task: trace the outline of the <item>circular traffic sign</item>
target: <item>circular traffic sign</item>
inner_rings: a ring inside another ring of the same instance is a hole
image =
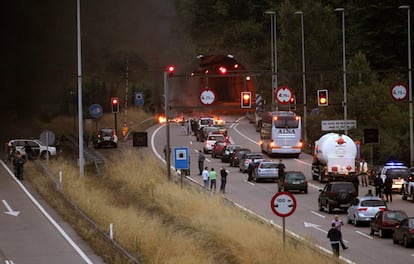
[[[271,208],[274,213],[278,216],[283,217],[287,217],[291,215],[295,211],[296,207],[296,200],[294,196],[289,192],[282,191],[277,193],[272,197],[271,202]]]
[[[89,107],[89,112],[91,116],[91,117],[96,118],[98,118],[102,116],[103,112],[103,107],[98,104],[94,104]]]
[[[395,83],[391,88],[391,95],[394,100],[401,101],[406,99],[407,98],[408,90],[404,83]]]
[[[286,86],[281,86],[277,88],[275,92],[275,100],[280,104],[289,104],[291,99],[294,96],[293,91],[290,87]]]
[[[40,141],[44,144],[49,145],[54,144],[55,140],[55,135],[52,131],[48,130],[43,130],[45,131],[42,131],[39,137]]]
[[[199,98],[201,103],[204,105],[210,105],[214,103],[216,99],[216,94],[214,90],[207,87],[203,89],[200,92]]]

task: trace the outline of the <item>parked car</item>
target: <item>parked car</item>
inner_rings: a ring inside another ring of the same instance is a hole
[[[254,169],[252,175],[253,180],[257,182],[260,180],[264,179],[268,179],[277,180],[278,178],[278,171],[277,167],[278,163],[272,160],[263,160],[258,162],[256,167]]]
[[[320,193],[318,199],[319,210],[323,211],[325,207],[328,211],[328,213],[332,213],[334,209],[338,209],[346,211],[356,198],[357,196],[356,190],[354,186],[351,182],[337,181],[339,182],[329,182],[325,185],[324,189],[319,189]]]
[[[229,161],[230,162],[230,166],[234,167],[238,167],[241,159],[243,158],[244,154],[252,152],[251,151],[251,150],[247,148],[243,148],[241,149],[236,149],[231,157]]]
[[[56,157],[58,154],[57,145],[52,145],[52,144],[48,146],[42,142],[38,139],[14,139],[9,141],[7,145],[9,150],[9,156],[12,155],[13,150],[14,151],[19,151],[23,158],[27,159],[26,158],[25,145],[29,145],[32,150],[31,157],[32,158],[40,158],[44,159],[47,158],[47,154],[51,157]]]
[[[356,226],[363,222],[369,223],[374,217],[378,211],[383,211],[387,209],[387,206],[384,200],[376,196],[361,196],[356,199],[352,205],[348,208],[347,213],[348,224],[352,223]]]
[[[114,128],[101,128],[93,141],[93,144],[95,148],[107,147],[108,146],[112,147],[117,148],[118,144],[118,137]]]
[[[222,162],[229,162],[231,157],[236,149],[241,149],[242,147],[241,145],[231,144],[227,144],[222,154],[221,159]]]
[[[404,180],[404,181],[401,192],[402,198],[404,200],[411,199],[412,202],[414,202],[414,167],[409,168],[409,170],[410,175]]]
[[[406,213],[404,211],[400,210],[388,210],[384,211],[381,211],[377,212],[373,219],[370,222],[370,234],[373,235],[377,232],[379,233],[379,237],[383,238],[387,234],[388,234],[392,233],[393,229],[404,219],[408,217]]]
[[[408,217],[403,220],[394,228],[393,233],[393,242],[396,244],[401,243],[405,246],[403,247],[408,247],[414,244],[414,217]]]
[[[239,170],[242,172],[247,172],[248,166],[249,168],[249,164],[253,159],[255,163],[258,163],[264,160],[265,160],[265,158],[263,154],[258,152],[251,152],[243,155],[243,156],[239,163]]]
[[[216,142],[217,141],[223,141],[225,140],[225,136],[224,135],[220,133],[210,133],[207,138],[204,142],[203,151],[205,153],[209,153],[212,151],[213,147],[213,146]]]
[[[286,171],[285,174],[285,179],[283,183],[283,190],[286,191],[297,191],[301,192],[308,193],[308,183],[306,178],[304,174],[300,171]]]
[[[213,146],[212,151],[212,158],[214,158],[221,157],[223,154],[223,152],[226,147],[226,145],[229,143],[225,140],[219,140],[218,142],[217,140]]]

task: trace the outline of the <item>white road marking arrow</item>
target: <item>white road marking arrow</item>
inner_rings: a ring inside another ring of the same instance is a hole
[[[7,211],[3,213],[8,214],[14,216],[18,216],[20,212],[21,211],[14,211],[7,202],[6,200],[2,200],[2,201],[4,205],[8,211]]]
[[[306,222],[304,222],[304,226],[306,227],[310,227],[320,231],[324,233],[327,233],[327,231],[321,228],[319,227],[321,226],[312,223]]]

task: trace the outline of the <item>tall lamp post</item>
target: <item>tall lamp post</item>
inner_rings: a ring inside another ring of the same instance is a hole
[[[302,48],[301,46],[302,52],[302,68],[303,96],[303,123],[304,131],[303,135],[305,143],[307,142],[307,110],[306,103],[307,105],[306,82],[306,71],[305,58],[304,37],[304,18],[303,13],[302,11],[298,11],[293,14],[300,15],[301,17],[301,40]]]
[[[271,99],[272,104],[271,109],[272,111],[274,109],[275,101],[275,92],[278,86],[277,67],[277,56],[276,33],[277,29],[276,24],[276,11],[270,10],[265,12],[265,14],[269,14],[271,17],[271,49],[272,69],[272,90],[271,95],[272,101]]]
[[[348,134],[347,119],[347,94],[346,75],[346,64],[345,45],[345,19],[344,8],[337,8],[333,10],[336,12],[341,12],[342,14],[342,32],[343,52],[343,81],[344,97],[343,101],[344,117],[344,134],[346,135]]]
[[[410,6],[408,5],[402,5],[398,7],[400,8],[398,9],[407,9],[407,16],[408,20],[407,24],[408,36],[408,66],[409,88],[409,118],[410,140],[410,166],[413,166],[414,162],[414,155],[413,124],[413,115],[412,94],[412,76],[411,55],[411,36],[410,15]]]
[[[79,137],[78,141],[79,147],[79,172],[80,176],[84,176],[84,159],[83,136],[83,124],[82,95],[82,74],[81,51],[81,36],[80,13],[80,0],[77,0],[77,39],[78,61],[78,78],[77,76],[78,84],[78,123]]]

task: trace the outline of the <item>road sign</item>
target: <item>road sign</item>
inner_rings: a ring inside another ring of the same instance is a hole
[[[52,131],[48,130],[43,130],[45,131],[42,131],[39,138],[41,142],[48,146],[54,144],[55,140],[55,135]]]
[[[280,104],[289,104],[291,99],[294,96],[293,91],[290,87],[286,86],[281,86],[277,88],[275,92],[275,100]]]
[[[283,217],[287,217],[291,215],[295,211],[296,207],[296,200],[294,196],[289,192],[281,191],[283,192],[278,192],[272,197],[271,202],[271,208],[274,213],[278,216]]]
[[[397,101],[401,101],[406,99],[408,94],[408,90],[404,83],[395,83],[391,88],[391,95],[393,99]]]
[[[102,116],[103,112],[103,107],[98,104],[94,104],[89,107],[89,114],[90,114],[92,118],[98,118]]]
[[[204,105],[210,105],[214,103],[216,99],[216,94],[214,90],[207,87],[203,89],[200,92],[199,98],[201,103]]]
[[[148,132],[133,132],[133,147],[148,147]]]
[[[175,169],[189,169],[189,151],[188,147],[182,147],[180,148],[174,148],[174,164]]]
[[[143,92],[135,92],[135,105],[140,106],[144,105],[144,96]]]
[[[345,128],[345,121],[343,120],[322,120],[321,123],[321,130],[324,131],[335,131],[344,130]],[[347,128],[348,130],[357,127],[357,123],[356,120],[347,120]]]

